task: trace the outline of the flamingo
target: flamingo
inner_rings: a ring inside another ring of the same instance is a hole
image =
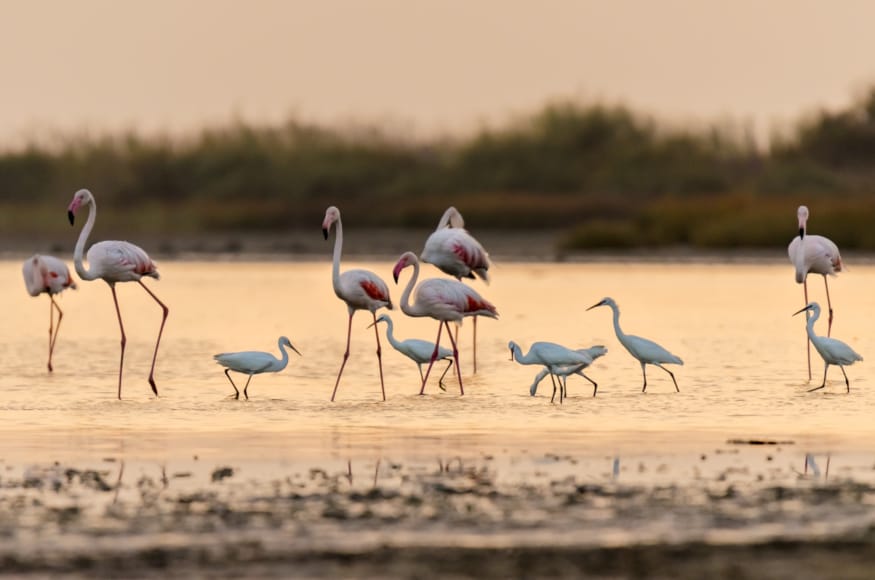
[[[340,274],[340,260],[343,242],[343,232],[340,212],[337,207],[331,206],[326,211],[322,226],[323,234],[327,241],[331,226],[335,224],[336,234],[333,255],[332,281],[335,294],[347,304],[349,316],[346,348],[331,398],[334,401],[344,367],[349,356],[352,322],[355,310],[369,310],[376,324],[376,311],[382,307],[393,308],[388,289],[384,281],[371,271],[360,269],[352,269]],[[386,398],[381,359],[381,348],[379,334],[375,326],[374,330],[377,346],[376,352],[380,376],[383,402]]]
[[[552,374],[561,378],[560,404],[564,398],[567,398],[567,377],[572,374],[577,374],[584,378],[594,385],[593,397],[595,397],[597,392],[597,383],[581,371],[589,365],[583,364],[554,367]],[[584,349],[577,349],[577,352],[588,354],[594,360],[606,354],[607,350],[604,346],[599,345]],[[549,367],[546,367],[537,374],[530,388],[530,395],[535,396],[539,384],[551,371]],[[555,395],[555,383],[554,385],[554,391],[550,401],[553,402]]]
[[[50,297],[50,319],[48,357],[48,371],[53,372],[52,356],[63,313],[55,301],[54,296],[69,288],[77,289],[77,285],[73,280],[66,264],[57,257],[36,254],[24,262],[22,270],[27,291],[29,295],[35,297],[45,292]],[[55,309],[58,314],[56,326],[53,321]]]
[[[813,328],[821,313],[820,305],[816,302],[812,302],[794,314],[811,311],[812,315],[807,320],[806,329],[808,337],[814,345],[816,350],[824,360],[825,364],[823,384],[807,391],[811,392],[825,387],[828,368],[831,364],[839,366],[845,379],[847,391],[849,394],[849,381],[844,369],[844,365],[851,365],[855,362],[864,360],[861,356],[845,343],[839,340],[816,335]]]
[[[154,372],[162,333],[170,310],[142,281],[143,276],[159,279],[158,268],[143,249],[126,241],[101,241],[92,245],[87,254],[89,269],[84,268],[83,259],[84,247],[96,220],[96,200],[88,189],[80,189],[74,195],[68,207],[69,222],[74,225],[76,213],[85,205],[89,208],[88,218],[77,241],[74,251],[74,264],[76,272],[82,280],[94,280],[101,278],[110,286],[121,332],[121,350],[119,366],[118,396],[121,400],[122,373],[126,341],[126,337],[116,293],[115,283],[136,281],[159,305],[163,313],[154,352],[148,381],[153,392],[157,395],[158,391],[154,379]]]
[[[647,382],[645,364],[651,364],[660,368],[670,375],[678,393],[679,389],[673,372],[661,365],[667,363],[683,365],[683,361],[678,357],[674,355],[661,346],[650,340],[644,338],[623,333],[619,325],[619,309],[616,303],[612,298],[607,297],[598,303],[588,308],[587,311],[600,306],[609,306],[613,312],[613,323],[615,332],[618,339],[628,352],[640,362],[644,379],[642,393],[646,391]]]
[[[427,239],[421,255],[421,261],[432,264],[445,273],[458,279],[478,277],[488,284],[489,280],[488,271],[491,265],[488,254],[480,243],[464,227],[464,220],[456,208],[451,206],[445,212],[441,218],[436,229]],[[473,358],[474,374],[477,372],[476,342],[477,330],[477,318],[473,317]]]
[[[391,317],[387,314],[381,314],[371,326],[384,321],[387,325],[386,333],[387,338],[393,348],[402,354],[414,361],[418,366],[421,378],[424,379],[422,371],[422,365],[430,361],[435,347],[434,343],[425,340],[415,339],[407,339],[399,342],[394,336],[394,326]],[[438,347],[438,353],[437,360],[449,360],[449,363],[443,372],[439,380],[439,386],[444,391],[443,380],[453,363],[451,350],[444,347]]]
[[[244,390],[244,396],[248,401],[248,386],[253,375],[268,372],[279,372],[285,369],[289,360],[289,354],[285,347],[289,348],[301,356],[300,352],[293,346],[287,337],[281,336],[278,340],[278,347],[283,356],[280,360],[269,353],[260,351],[247,351],[228,353],[220,353],[213,356],[219,365],[226,367],[224,373],[230,382],[235,391],[235,399],[239,399],[239,391],[229,374],[231,370],[249,375]]]
[[[827,336],[831,336],[831,327],[833,320],[833,310],[831,306],[827,275],[834,275],[843,270],[843,265],[839,250],[836,244],[829,239],[823,236],[807,234],[807,222],[809,215],[809,209],[803,205],[797,209],[799,235],[792,240],[788,247],[788,254],[791,262],[795,267],[796,282],[803,284],[805,304],[809,304],[807,289],[807,274],[813,273],[822,275],[824,279],[828,308],[828,331]],[[811,364],[810,341],[806,338],[808,370],[809,380],[811,380]],[[806,311],[806,319],[810,315]]]
[[[432,367],[439,354],[440,337],[443,326],[446,326],[453,348],[453,357],[455,362],[460,388],[460,395],[464,395],[456,342],[449,328],[450,320],[461,324],[465,316],[485,316],[498,319],[497,309],[493,305],[484,299],[474,290],[455,280],[431,278],[424,281],[417,286],[414,305],[409,303],[409,297],[418,279],[420,268],[419,260],[413,252],[404,252],[393,269],[393,277],[397,285],[401,270],[409,266],[414,266],[414,272],[401,297],[401,309],[405,314],[415,317],[430,317],[439,321],[439,329],[427,370],[424,377],[420,394],[423,394],[426,382]]]
[[[511,359],[523,365],[539,365],[547,367],[549,373],[554,386],[554,398],[555,396],[555,375],[559,374],[559,370],[565,367],[576,366],[584,368],[593,362],[593,357],[586,351],[577,351],[555,343],[542,341],[536,342],[531,345],[528,353],[523,354],[519,345],[511,340],[508,344],[511,354]],[[560,402],[562,402],[564,390],[560,390]]]

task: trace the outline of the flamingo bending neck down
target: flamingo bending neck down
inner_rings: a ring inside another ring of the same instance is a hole
[[[118,396],[121,400],[122,375],[126,338],[115,287],[118,282],[136,282],[161,306],[163,314],[154,352],[148,381],[154,393],[158,394],[154,376],[157,354],[169,309],[142,281],[143,276],[159,279],[158,269],[143,249],[126,241],[103,241],[93,244],[87,252],[88,270],[83,263],[83,255],[85,246],[96,219],[96,201],[88,189],[81,189],[75,193],[68,207],[69,221],[73,226],[77,212],[85,205],[89,210],[88,217],[75,246],[74,255],[75,270],[81,279],[90,281],[101,278],[110,286],[116,310],[121,333],[121,350],[119,366]]]
[[[340,273],[340,263],[343,241],[343,232],[340,212],[337,207],[331,206],[326,211],[322,226],[324,236],[327,241],[331,227],[335,226],[336,235],[333,253],[332,282],[335,294],[347,304],[349,318],[346,348],[331,398],[334,401],[344,367],[349,356],[352,322],[355,311],[364,310],[370,311],[376,324],[376,311],[382,307],[393,308],[388,289],[384,281],[371,271],[360,269],[353,269]],[[386,400],[384,381],[381,358],[381,348],[378,330],[375,325],[374,330],[377,346],[376,352],[381,383],[382,399]]]
[[[46,292],[50,299],[50,317],[48,359],[47,367],[49,372],[53,372],[52,356],[63,314],[60,308],[54,300],[54,295],[70,288],[76,289],[77,287],[71,276],[67,265],[61,260],[52,256],[36,254],[24,262],[22,270],[27,292],[34,297]],[[54,324],[54,310],[58,312],[57,324]]]
[[[453,355],[460,387],[460,394],[465,395],[458,358],[458,349],[449,327],[449,321],[461,323],[465,316],[486,316],[492,318],[498,318],[497,310],[492,304],[485,300],[474,290],[455,280],[432,278],[422,281],[416,288],[414,305],[409,303],[410,295],[417,283],[420,269],[419,260],[413,252],[405,252],[393,268],[393,277],[397,285],[401,270],[409,266],[414,266],[414,272],[401,296],[401,309],[405,314],[415,317],[430,317],[439,321],[439,328],[432,355],[422,383],[420,394],[424,393],[425,385],[434,362],[438,357],[442,328],[446,326],[453,349]]]
[[[833,241],[823,236],[807,234],[807,220],[809,216],[809,209],[803,205],[797,209],[798,225],[799,229],[798,234],[791,242],[788,247],[788,255],[795,268],[795,278],[797,283],[803,284],[805,305],[809,304],[807,288],[807,274],[813,273],[822,275],[824,280],[828,309],[828,329],[827,336],[831,336],[831,328],[833,320],[833,309],[831,305],[827,276],[834,276],[843,270],[843,264],[838,247]],[[810,340],[806,338],[808,370],[809,380],[811,380],[811,363]],[[806,319],[810,313],[806,311]]]

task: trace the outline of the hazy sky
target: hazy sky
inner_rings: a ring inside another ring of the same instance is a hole
[[[307,120],[335,122],[377,122],[421,136],[497,123],[558,98],[621,102],[675,121],[735,120],[750,124],[760,136],[817,108],[842,106],[875,81],[875,2],[844,0],[578,0],[437,0],[429,1],[401,0],[160,0],[138,1],[96,0],[56,1],[0,0],[0,145],[53,131],[134,129],[177,133],[236,117],[254,121],[280,121],[292,114]]]

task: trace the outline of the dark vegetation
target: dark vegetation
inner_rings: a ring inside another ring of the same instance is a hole
[[[256,231],[266,232],[318,226],[328,205],[338,205],[360,227],[432,227],[448,204],[457,205],[472,229],[548,229],[557,233],[557,243],[566,249],[686,246],[701,248],[783,247],[796,229],[795,207],[803,202],[812,208],[811,230],[832,237],[842,248],[875,250],[875,117],[875,88],[845,111],[814,113],[763,151],[745,131],[731,126],[676,129],[623,107],[559,103],[499,128],[485,129],[467,139],[412,142],[376,129],[332,129],[290,121],[276,128],[238,124],[178,140],[130,135],[99,137],[78,136],[4,151],[0,158],[0,233],[35,237],[64,230],[64,209],[76,188],[89,187],[100,201],[102,235],[145,232],[164,236]]]

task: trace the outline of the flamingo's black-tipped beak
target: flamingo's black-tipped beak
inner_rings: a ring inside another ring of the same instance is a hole
[[[327,240],[329,235],[329,232],[327,228],[323,228],[322,230],[323,234],[325,240]]]
[[[807,305],[807,306],[794,313],[793,316],[797,315],[805,311],[810,309],[810,306]]]
[[[397,284],[399,279],[399,273],[395,272],[393,272],[393,278],[395,283]]]
[[[800,239],[804,239],[805,231],[805,229],[804,228],[800,228],[799,231],[799,235]]]
[[[74,225],[75,217],[75,215],[73,211],[68,210],[68,218],[71,225],[71,226]]]

